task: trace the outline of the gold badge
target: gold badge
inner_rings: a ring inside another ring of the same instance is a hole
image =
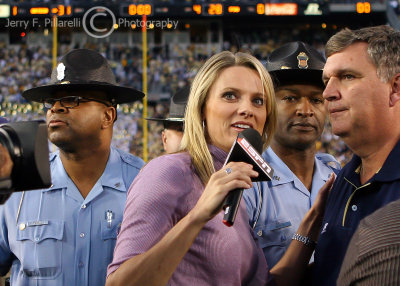
[[[301,69],[307,69],[308,67],[308,62],[309,58],[306,53],[302,52],[300,52],[297,57],[298,61],[298,67]]]

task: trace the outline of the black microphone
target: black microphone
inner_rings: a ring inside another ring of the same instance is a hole
[[[262,145],[263,145],[261,136],[255,129],[249,128],[238,134],[237,138],[232,146],[224,165],[224,166],[229,162],[245,162],[253,165],[253,169],[259,173],[258,177],[252,179],[252,181],[265,181],[272,180],[273,170],[264,160],[260,154],[262,151]],[[228,226],[232,226],[234,222],[237,213],[244,189],[235,189],[230,191],[225,199],[223,206],[224,212],[223,223]]]

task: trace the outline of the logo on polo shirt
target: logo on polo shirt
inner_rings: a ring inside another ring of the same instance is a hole
[[[328,225],[328,223],[325,223],[325,224],[321,232],[321,234],[325,233]]]

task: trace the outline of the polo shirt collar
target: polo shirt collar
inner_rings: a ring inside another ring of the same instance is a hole
[[[400,179],[400,168],[398,160],[399,160],[400,156],[400,141],[398,141],[394,148],[392,150],[389,155],[386,159],[382,167],[379,171],[373,178],[374,180],[384,182],[388,182],[398,180]]]
[[[400,179],[400,168],[397,160],[400,158],[400,142],[399,140],[395,146],[389,154],[384,163],[382,167],[369,181],[373,181],[388,182]],[[361,164],[361,160],[359,156],[354,155],[350,162],[346,165],[343,172],[344,176],[356,185],[360,185],[359,168]]]

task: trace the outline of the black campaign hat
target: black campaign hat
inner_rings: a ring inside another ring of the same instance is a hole
[[[177,93],[171,98],[170,103],[169,112],[169,116],[166,118],[146,118],[147,120],[158,121],[162,121],[166,123],[171,122],[184,122],[185,112],[186,107],[188,99],[190,92],[190,86],[185,86],[185,87],[177,91]]]
[[[41,102],[44,99],[54,96],[54,92],[61,91],[86,90],[100,90],[106,92],[109,100],[114,104],[126,103],[135,101],[144,97],[143,93],[133,88],[120,86],[116,84],[115,77],[111,68],[106,59],[99,53],[95,51],[86,49],[75,49],[66,54],[52,71],[50,84],[29,89],[23,92],[22,96],[28,100]]]
[[[306,83],[315,84],[323,87],[322,72],[326,61],[323,55],[321,54],[315,49],[309,45],[299,41],[288,43],[274,50],[269,57],[266,64],[266,68],[273,78],[276,85],[279,86],[284,84],[301,83]]]

